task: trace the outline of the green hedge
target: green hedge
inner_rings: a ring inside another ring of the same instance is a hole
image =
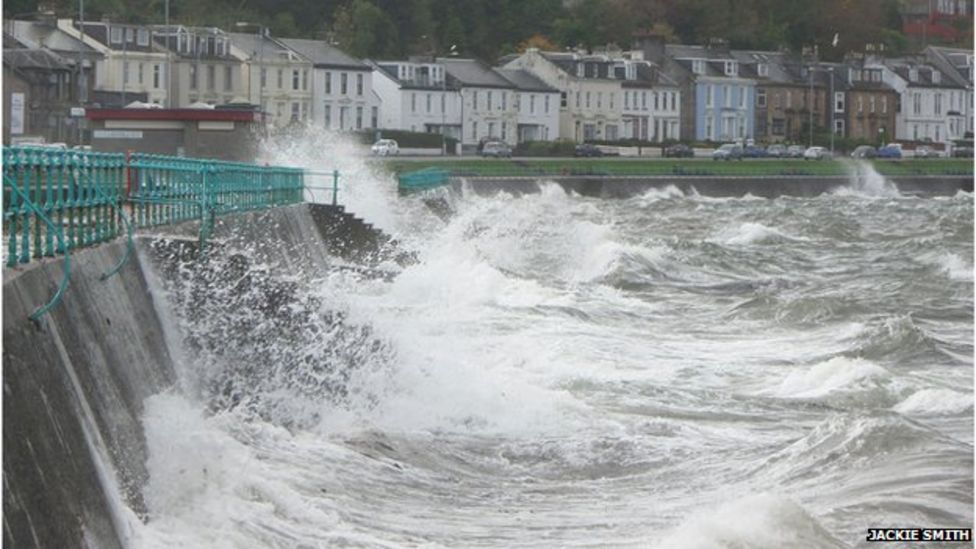
[[[513,155],[517,156],[540,157],[571,157],[574,155],[576,143],[571,140],[560,139],[555,141],[530,141],[519,143],[513,150]]]

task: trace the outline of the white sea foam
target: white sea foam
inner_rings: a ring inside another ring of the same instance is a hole
[[[787,497],[770,494],[759,494],[743,497],[697,513],[688,518],[655,546],[661,549],[679,548],[684,549],[794,549],[840,548],[846,546],[835,538],[804,508]]]
[[[784,398],[802,398],[806,399],[819,398],[841,391],[853,391],[874,388],[889,377],[888,371],[873,362],[855,358],[836,357],[827,361],[817,364],[806,370],[800,370],[789,373],[780,383],[774,394]]]
[[[946,252],[948,253],[928,254],[924,255],[920,258],[923,262],[934,266],[947,275],[949,279],[957,281],[969,282],[973,282],[973,267],[958,254]]]
[[[761,243],[788,240],[803,240],[777,229],[755,222],[745,222],[733,228],[726,229],[713,237],[711,240],[732,245],[749,245]]]
[[[850,181],[849,185],[833,190],[834,194],[841,196],[853,196],[869,198],[897,198],[902,196],[897,186],[874,169],[871,163],[862,160],[848,161],[844,161]]]
[[[946,389],[924,389],[914,393],[906,399],[894,407],[894,410],[902,414],[915,416],[946,415],[960,414],[973,409],[974,404],[973,395]]]

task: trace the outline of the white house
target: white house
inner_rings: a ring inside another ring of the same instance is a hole
[[[530,47],[525,53],[506,62],[505,68],[526,70],[553,88],[560,90],[560,110],[559,137],[576,141],[597,140],[618,140],[622,135],[622,86],[619,80],[614,79],[613,62],[607,55],[583,55],[578,53],[544,52]]]
[[[312,62],[306,58],[269,35],[266,28],[261,28],[257,34],[239,33],[228,33],[236,55],[242,55],[246,61],[244,73],[249,103],[260,105],[262,110],[268,114],[270,124],[275,127],[282,127],[294,122],[304,123],[310,120],[312,105]]]
[[[643,51],[633,51],[629,55],[614,60],[615,77],[620,80],[623,90],[622,112],[623,116],[623,131],[620,137],[657,142],[680,139],[681,90],[677,83],[661,71],[655,63],[643,59]]]
[[[311,61],[313,67],[312,82],[312,125],[331,130],[359,130],[379,127],[380,119],[379,112],[380,104],[379,97],[373,91],[373,71],[370,66],[355,59],[336,48],[323,41],[302,39],[281,39],[282,43]]]
[[[971,135],[974,131],[973,93],[974,83],[974,50],[929,46],[923,51],[928,62],[941,71],[943,78],[947,79],[957,86],[950,95],[948,109],[948,132],[950,140],[963,138],[968,131]]]
[[[462,126],[462,105],[460,91],[454,83],[448,82],[446,71],[442,60],[434,61],[415,60],[411,61],[390,61],[370,62],[373,69],[373,87],[380,103],[379,128],[407,130],[417,132],[442,133],[450,137],[460,138]]]
[[[164,70],[168,55],[164,48],[156,44],[152,37],[152,29],[137,25],[107,22],[85,22],[83,34],[79,24],[69,19],[59,19],[57,25],[59,29],[74,38],[79,39],[103,56],[95,62],[95,89],[125,94],[130,93],[146,94],[148,102],[163,105],[167,103],[167,89]]]
[[[458,88],[462,99],[461,110],[462,145],[476,145],[483,139],[496,139],[511,144],[517,143],[518,137],[520,93],[516,85],[494,69],[478,61],[470,59],[444,59],[443,62],[450,81]]]
[[[950,147],[953,133],[960,137],[954,117],[950,112],[959,113],[966,95],[966,89],[956,83],[950,78],[945,78],[941,71],[922,59],[908,58],[878,60],[869,66],[882,68],[882,80],[899,93],[901,107],[896,116],[896,139],[911,141],[931,141],[937,143],[943,143]],[[952,124],[954,131],[950,131],[950,120]]]
[[[504,68],[495,70],[515,86],[515,100],[517,131],[516,142],[534,141],[548,141],[556,139],[559,133],[560,92],[525,70]]]
[[[169,52],[170,58],[166,66],[171,75],[169,92],[171,100],[170,108],[186,107],[194,103],[223,104],[244,100],[247,96],[247,83],[245,79],[245,56],[232,47],[229,36],[219,28],[205,27],[188,27],[180,25],[152,27],[154,41]]]

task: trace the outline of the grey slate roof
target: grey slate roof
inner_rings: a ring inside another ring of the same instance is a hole
[[[286,46],[294,50],[311,61],[315,67],[331,67],[355,70],[369,71],[371,67],[323,41],[303,39],[280,39]]]
[[[241,50],[251,59],[266,62],[273,62],[282,60],[282,54],[292,51],[277,40],[267,36],[247,33],[226,33],[233,45]]]
[[[30,48],[46,48],[56,52],[70,53],[76,57],[79,51],[87,57],[100,56],[93,48],[59,29],[52,23],[48,23],[36,21],[6,20],[4,24],[19,42]]]
[[[66,71],[71,70],[68,66],[61,62],[59,56],[45,49],[3,49],[3,62],[14,68],[23,69]]]
[[[549,92],[554,93],[559,91],[544,82],[529,72],[521,69],[509,69],[499,68],[495,70],[520,90],[525,91]]]
[[[503,88],[515,88],[514,84],[490,67],[474,59],[466,59],[444,58],[437,61],[443,63],[446,73],[458,83],[465,86]]]

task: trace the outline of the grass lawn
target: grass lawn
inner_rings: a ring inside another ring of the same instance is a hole
[[[846,176],[850,163],[837,161],[806,161],[799,159],[748,159],[741,161],[714,161],[710,159],[643,159],[637,160],[613,158],[589,159],[563,158],[525,160],[515,159],[489,159],[474,158],[450,160],[385,160],[385,165],[397,174],[429,168],[441,168],[456,176],[492,176],[496,177],[582,175],[625,176],[802,176],[807,175]],[[926,159],[922,160],[874,161],[873,165],[879,173],[889,176],[933,175],[973,175],[973,163],[971,159]]]

